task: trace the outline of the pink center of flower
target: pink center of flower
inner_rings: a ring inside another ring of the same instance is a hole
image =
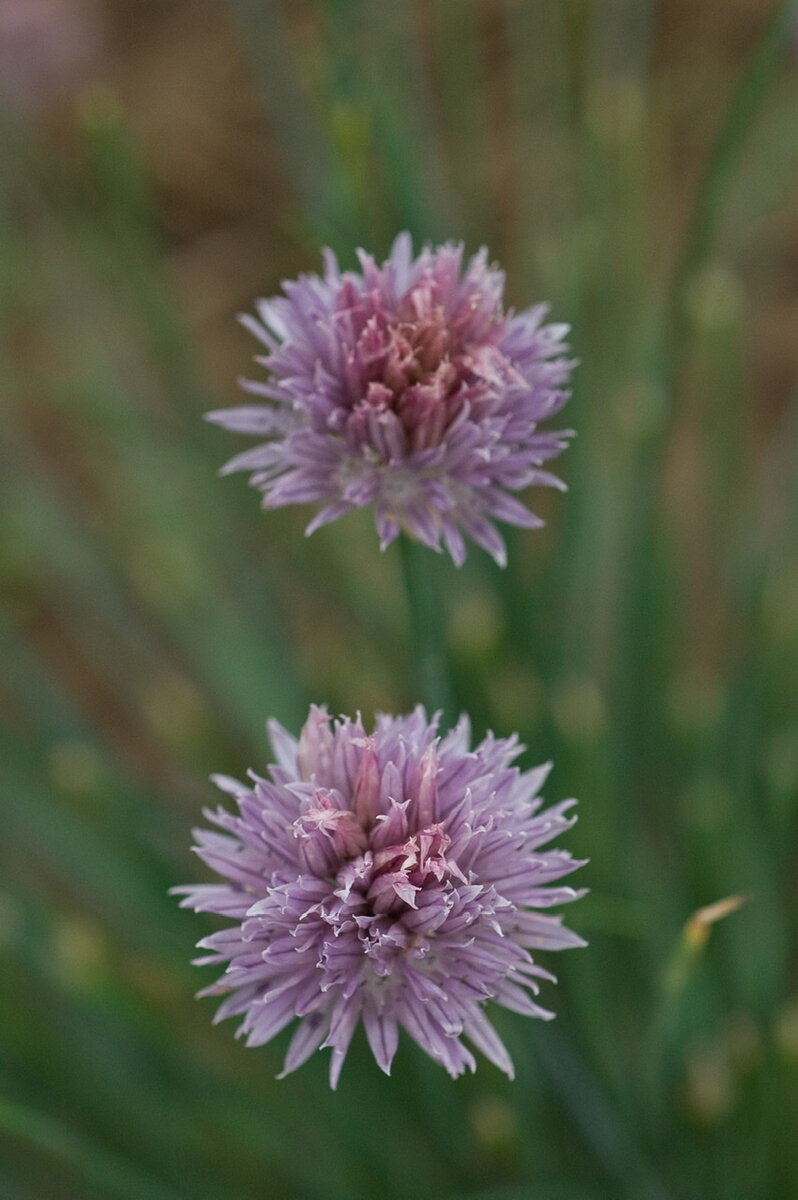
[[[368,835],[355,813],[336,804],[332,794],[319,789],[312,806],[298,818],[294,825],[295,836],[300,840],[300,855],[304,867],[319,877],[334,876],[342,861],[356,857],[364,851],[368,844]]]
[[[350,347],[345,360],[346,406],[336,419],[349,443],[357,450],[367,446],[387,447],[390,458],[437,446],[467,400],[473,402],[485,384],[485,369],[502,358],[495,346],[505,325],[498,313],[490,323],[488,332],[480,330],[479,351],[474,354],[469,325],[480,299],[467,300],[455,313],[446,313],[435,280],[422,280],[410,290],[395,313],[387,313],[377,294],[363,296],[351,283],[345,283],[338,298],[338,317]]]
[[[337,884],[335,895],[371,915],[398,915],[418,908],[424,892],[428,901],[432,899],[431,892],[449,880],[467,881],[456,862],[446,856],[451,840],[440,823],[430,824],[399,843],[376,847],[373,843],[380,841],[379,831],[385,828],[381,822],[374,826],[374,840],[353,811],[336,808],[320,794],[315,805],[307,811],[294,823],[294,833],[300,840],[300,856],[305,869],[316,876],[329,879]],[[407,802],[402,807],[402,813],[409,806]]]
[[[438,818],[437,760],[430,746],[411,775],[407,798],[381,801],[382,779],[371,738],[363,742],[349,800],[338,789],[319,786],[318,774],[332,769],[332,745],[325,715],[315,712],[303,731],[298,750],[300,769],[312,777],[303,802],[303,810],[292,827],[299,844],[299,854],[303,870],[337,884],[335,895],[371,915],[400,915],[432,900],[432,893],[448,880],[468,882],[455,861],[446,855],[452,841]]]
[[[407,908],[416,909],[418,893],[454,877],[465,883],[465,878],[455,862],[447,859],[446,854],[451,839],[444,833],[442,825],[436,824],[424,829],[400,845],[386,847],[374,854],[366,895],[373,913],[399,912]]]

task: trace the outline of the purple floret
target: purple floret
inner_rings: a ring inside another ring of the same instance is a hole
[[[551,764],[522,773],[512,764],[522,748],[516,739],[487,738],[471,751],[467,718],[442,737],[421,706],[405,717],[379,716],[372,734],[358,720],[333,719],[314,706],[298,741],[274,721],[269,724],[276,761],[265,779],[252,773],[249,785],[218,776],[215,782],[237,802],[237,815],[220,808],[205,815],[224,832],[196,830],[196,852],[225,882],[178,888],[184,907],[220,914],[236,923],[199,943],[209,953],[196,962],[225,965],[225,974],[199,995],[226,995],[216,1017],[243,1016],[239,1031],[251,1047],[266,1043],[297,1017],[299,1022],[288,1049],[282,1075],[297,1069],[318,1047],[332,1047],[330,1082],[335,1087],[354,1031],[360,1022],[379,1066],[389,1074],[401,1028],[454,1077],[476,1065],[464,1039],[512,1077],[512,1060],[483,1011],[487,1000],[532,1017],[554,1016],[536,1002],[540,979],[554,980],[531,953],[585,945],[549,908],[577,899],[584,892],[552,884],[583,864],[560,849],[541,849],[574,824],[571,799],[544,810],[538,793]]]
[[[565,358],[567,325],[544,324],[545,304],[515,314],[502,311],[504,273],[489,264],[484,248],[463,266],[463,246],[451,243],[413,255],[409,234],[400,234],[383,266],[359,250],[360,272],[341,272],[333,254],[326,250],[324,277],[310,274],[283,285],[284,296],[257,302],[257,318],[246,314],[241,320],[268,351],[256,359],[268,372],[266,381],[242,381],[243,388],[269,402],[210,413],[208,418],[231,430],[270,439],[228,461],[223,472],[248,471],[267,508],[310,502],[322,503],[308,533],[356,508],[374,504],[381,547],[385,548],[402,532],[439,551],[442,543],[459,566],[465,559],[465,534],[504,564],[506,547],[492,520],[533,528],[543,523],[511,494],[534,484],[564,488],[560,480],[542,467],[565,447],[572,431],[543,431],[538,427],[561,409],[570,394],[566,386],[575,361]]]

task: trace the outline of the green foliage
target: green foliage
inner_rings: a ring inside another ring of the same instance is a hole
[[[798,1174],[798,1014],[795,893],[798,773],[797,402],[754,388],[747,280],[762,228],[796,183],[794,7],[776,5],[739,72],[688,201],[674,183],[670,118],[653,60],[656,6],[637,3],[320,0],[300,6],[233,0],[231,9],[260,93],[288,197],[276,219],[311,263],[320,243],[384,250],[395,231],[488,244],[505,265],[514,304],[550,297],[581,361],[568,419],[579,435],[560,463],[571,492],[551,498],[543,533],[512,532],[505,572],[473,548],[463,571],[435,561],[457,706],[503,735],[518,729],[533,761],[555,759],[550,795],[581,797],[576,844],[592,894],[568,918],[591,945],[561,962],[555,1026],[498,1017],[518,1069],[511,1085],[488,1065],[456,1084],[406,1043],[388,1080],[356,1045],[336,1096],[328,1092],[321,1060],[277,1084],[283,1043],[249,1052],[211,1020],[189,949],[213,924],[178,910],[166,888],[202,874],[188,854],[189,828],[213,796],[205,775],[264,763],[263,719],[272,714],[297,729],[309,697],[344,711],[402,710],[416,701],[398,549],[379,556],[371,521],[352,516],[303,540],[301,513],[262,514],[240,481],[213,479],[230,446],[200,416],[235,395],[213,396],[198,337],[187,328],[167,268],[152,187],[120,100],[109,90],[81,98],[73,160],[51,162],[43,133],[8,124],[0,198],[0,393],[2,397],[2,835],[0,851],[0,1192],[14,1200],[229,1200],[428,1200],[789,1198]],[[696,910],[728,896],[746,896],[740,908],[712,926],[691,920]]]

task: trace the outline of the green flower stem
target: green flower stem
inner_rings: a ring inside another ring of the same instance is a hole
[[[420,698],[430,713],[442,710],[444,726],[451,723],[456,717],[450,680],[446,649],[444,613],[436,584],[432,551],[403,534],[399,539],[400,555],[410,621],[410,629]]]

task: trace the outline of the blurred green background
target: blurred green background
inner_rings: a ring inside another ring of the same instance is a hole
[[[79,0],[0,0],[0,289],[2,744],[0,851],[0,1195],[11,1200],[598,1200],[779,1200],[795,1196],[798,1176],[798,553],[798,17],[793,6],[759,0]],[[193,993],[212,977],[188,965],[193,945],[214,923],[178,910],[168,886],[208,876],[187,849],[214,770],[237,774],[268,761],[262,721],[273,714],[296,730],[311,698],[340,711],[404,710],[417,700],[397,553],[378,554],[371,514],[351,516],[304,540],[308,509],[262,514],[242,478],[215,479],[216,468],[242,445],[200,420],[204,410],[234,403],[254,347],[233,316],[334,247],[348,264],[357,244],[382,254],[400,228],[421,239],[485,243],[507,269],[509,303],[522,307],[547,297],[582,360],[566,419],[579,436],[558,464],[570,494],[534,497],[548,524],[542,533],[511,533],[505,572],[475,549],[462,571],[429,554],[443,596],[456,694],[478,731],[520,732],[532,762],[555,759],[547,796],[579,795],[582,819],[568,846],[593,861],[581,874],[592,894],[568,915],[591,948],[547,961],[559,974],[553,1026],[494,1013],[518,1066],[514,1084],[488,1064],[456,1084],[406,1042],[387,1080],[356,1041],[336,1095],[327,1090],[325,1055],[276,1084],[285,1041],[249,1052]],[[713,926],[695,911],[730,895],[746,900]]]

